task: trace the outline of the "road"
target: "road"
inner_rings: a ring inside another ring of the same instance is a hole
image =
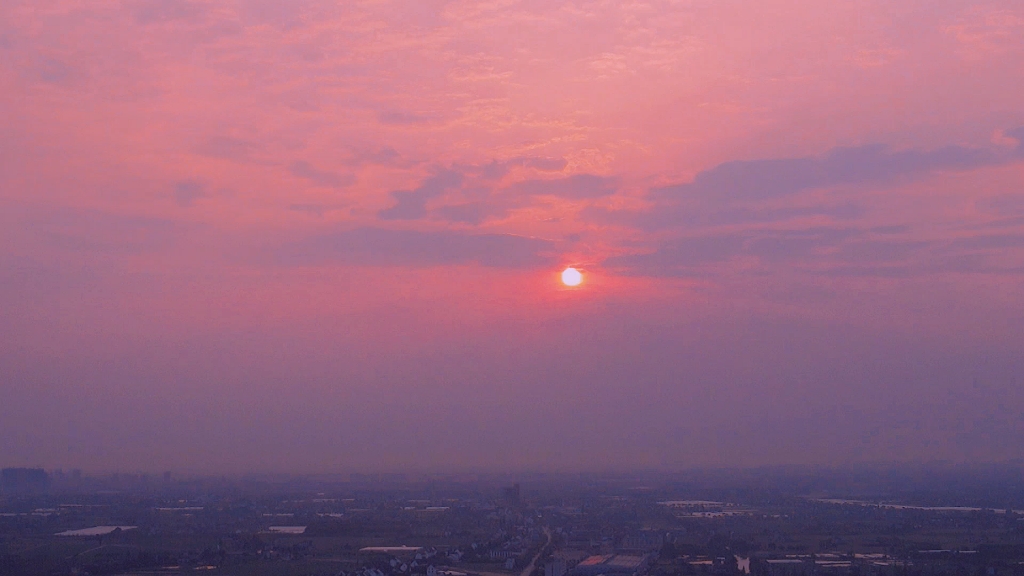
[[[535,568],[535,565],[537,561],[544,552],[547,547],[552,543],[552,536],[549,528],[545,527],[543,530],[547,538],[547,541],[520,574],[520,576],[530,576]]]

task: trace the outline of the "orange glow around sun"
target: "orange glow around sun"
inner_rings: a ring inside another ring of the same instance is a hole
[[[575,268],[571,267],[567,267],[561,274],[561,281],[567,286],[574,287],[580,285],[583,278],[581,272]]]

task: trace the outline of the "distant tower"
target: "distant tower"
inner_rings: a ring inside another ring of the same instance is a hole
[[[521,497],[520,484],[517,482],[511,486],[503,489],[504,501],[511,507],[518,507],[521,503]]]

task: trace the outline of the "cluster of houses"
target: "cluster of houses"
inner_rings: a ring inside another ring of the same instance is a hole
[[[385,554],[389,557],[375,566],[368,566],[356,571],[344,574],[347,576],[411,576],[415,575],[430,576],[466,576],[463,573],[436,567],[442,565],[457,563],[462,560],[464,553],[458,548],[442,552],[433,547],[385,546],[387,547],[363,547],[360,552],[370,554]]]
[[[412,566],[412,562],[407,564],[402,563],[393,566],[391,571],[373,567],[365,567],[359,570],[348,572],[339,572],[337,576],[395,576],[399,574],[409,574],[418,573],[427,576],[468,576],[464,573],[450,570],[442,568],[438,568],[433,565],[426,565],[425,569],[419,572],[414,572],[414,569],[424,565]]]

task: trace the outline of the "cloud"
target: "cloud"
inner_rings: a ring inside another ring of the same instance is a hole
[[[380,123],[388,125],[394,125],[403,126],[429,123],[438,119],[437,117],[429,115],[412,113],[400,111],[381,111],[377,113],[377,118]]]
[[[230,137],[217,136],[207,140],[202,144],[196,147],[195,152],[201,155],[217,158],[239,161],[248,160],[254,152],[258,150],[259,146],[252,142]]]
[[[338,188],[348,186],[355,182],[355,177],[348,174],[341,174],[317,169],[305,161],[295,161],[290,168],[290,172],[295,176],[306,179],[316,184],[321,186]]]
[[[391,196],[398,202],[391,207],[378,212],[378,217],[383,220],[406,220],[423,218],[427,213],[426,204],[429,200],[438,196],[450,189],[459,187],[463,180],[462,173],[450,170],[444,170],[426,179],[417,189],[409,191],[392,191]]]
[[[764,224],[782,222],[802,217],[823,216],[842,221],[860,219],[866,212],[863,206],[852,202],[786,207],[744,206],[729,207],[709,206],[705,203],[678,203],[661,201],[656,203],[657,209],[642,211],[612,210],[599,206],[587,206],[580,211],[581,218],[591,222],[629,226],[650,231],[682,227],[709,226],[722,226],[746,224]]]
[[[889,264],[895,262],[905,262],[919,250],[931,246],[932,243],[925,241],[895,240],[876,240],[871,239],[844,244],[836,253],[836,258],[844,262],[862,264]]]
[[[892,183],[942,171],[963,171],[1012,162],[1024,157],[1024,144],[1009,151],[951,145],[936,149],[891,151],[884,144],[835,148],[820,157],[728,161],[701,172],[691,182],[652,189],[648,197],[656,207],[646,211],[614,211],[596,207],[585,210],[583,216],[598,221],[625,225],[647,230],[655,230],[687,225],[712,225],[779,222],[805,216],[829,216],[838,220],[855,220],[864,214],[863,208],[855,203],[819,202],[811,205],[778,207],[769,204],[774,201],[782,201],[806,191],[833,187]],[[1024,135],[1024,128],[1006,132],[1015,138]]]
[[[978,203],[979,207],[997,214],[1004,215],[1009,215],[1024,214],[1024,192],[1017,194],[1003,194],[993,197],[987,198]]]
[[[451,222],[478,224],[490,218],[500,218],[508,215],[510,210],[526,205],[536,196],[554,196],[572,200],[587,200],[609,195],[616,191],[616,180],[587,174],[582,174],[559,179],[533,179],[520,182],[499,190],[487,190],[483,199],[445,205],[436,208],[429,213],[433,216]],[[560,163],[544,159],[540,162],[544,167],[553,168]],[[488,172],[476,170],[484,178],[498,177]],[[502,167],[498,162],[493,166]],[[425,210],[420,217],[426,215]]]
[[[852,237],[861,236],[862,232],[854,229],[844,228],[816,227],[805,229],[768,231],[755,235],[746,243],[745,253],[758,258],[765,263],[780,263],[798,261],[804,263],[825,255],[820,252],[823,248],[831,248]]]
[[[312,3],[308,0],[243,0],[241,4],[241,14],[248,23],[259,25],[270,25],[285,30],[298,27],[302,24],[304,13]]]
[[[142,24],[160,23],[174,21],[195,21],[206,12],[205,7],[193,2],[185,0],[143,0],[135,3],[134,15],[137,23]]]
[[[1015,217],[998,219],[966,227],[969,229],[987,229],[1000,228],[998,229],[1015,228],[1024,226],[1024,216],[1019,216]]]
[[[664,241],[652,252],[619,255],[605,259],[602,265],[629,275],[659,277],[689,277],[708,273],[712,266],[736,260],[743,262],[743,268],[730,268],[733,274],[776,272],[782,270],[801,268],[810,273],[833,276],[905,277],[924,274],[958,273],[1019,274],[1024,268],[1024,234],[984,234],[948,240],[909,238],[904,227],[890,226],[865,229],[821,226],[807,228],[777,230],[767,229],[735,231],[683,237]],[[1019,265],[1006,262],[1016,249]],[[1000,256],[998,263],[992,256]]]
[[[1024,235],[1020,234],[990,234],[954,239],[949,244],[949,249],[982,250],[996,249],[1000,250],[1018,248],[1024,248]]]
[[[1010,130],[1004,131],[1005,135],[1017,140],[1018,143],[1017,150],[1019,154],[1024,154],[1024,126],[1020,126]]]
[[[65,62],[59,59],[47,56],[39,55],[34,58],[32,65],[25,71],[29,76],[48,84],[64,85],[69,83],[77,71]]]
[[[400,155],[392,146],[384,146],[379,148],[354,151],[350,157],[344,161],[347,166],[359,166],[368,164],[381,165],[389,165],[393,164],[400,159]]]
[[[614,256],[605,260],[603,264],[631,275],[652,276],[688,276],[696,273],[701,267],[729,261],[739,257],[753,258],[762,264],[772,265],[785,264],[807,264],[829,258],[829,251],[849,240],[866,237],[864,232],[854,228],[821,227],[781,230],[753,230],[719,233],[679,238],[663,242],[654,252]]]
[[[102,211],[85,209],[62,208],[30,216],[32,230],[45,239],[46,244],[53,247],[75,251],[89,251],[112,254],[136,254],[158,250],[170,246],[185,230],[181,225],[167,219],[124,215]]]
[[[320,204],[305,204],[298,203],[294,204],[290,204],[288,207],[289,210],[310,214],[321,218],[325,212],[329,210],[327,206]]]
[[[870,231],[879,234],[901,234],[909,231],[911,227],[904,225],[882,225],[870,228]]]
[[[783,221],[806,216],[828,216],[837,220],[855,220],[864,215],[865,211],[862,206],[852,203],[844,203],[836,205],[823,205],[803,207],[769,208],[754,208],[744,207],[732,208],[710,213],[706,216],[704,223],[715,225],[723,225],[752,223],[766,223]],[[699,223],[695,218],[691,223]]]
[[[507,190],[508,194],[529,195],[546,195],[575,200],[581,200],[598,198],[614,194],[616,190],[616,184],[614,179],[587,174],[579,174],[564,178],[547,180],[541,179],[528,180],[510,186]]]
[[[562,171],[567,165],[567,161],[563,158],[537,157],[518,157],[506,162],[510,165],[517,165],[544,171]]]
[[[507,174],[511,165],[507,162],[502,162],[495,159],[490,162],[482,164],[456,164],[452,166],[452,169],[469,176],[476,176],[485,180],[499,180]]]
[[[883,145],[869,145],[858,147],[833,149],[821,158],[799,158],[744,161],[730,161],[699,173],[691,183],[666,187],[655,190],[655,195],[661,197],[682,197],[691,196],[715,198],[721,201],[759,201],[788,196],[802,191],[840,185],[891,182],[901,177],[914,176],[933,171],[950,170],[967,170],[999,163],[1008,160],[1004,155],[988,149],[949,146],[929,151],[910,150],[891,152]]]
[[[458,164],[452,168],[469,175],[475,175],[488,180],[499,180],[507,174],[511,168],[520,167],[545,172],[555,172],[563,170],[568,163],[564,158],[534,157],[522,156],[503,161],[493,160],[489,163],[468,165]]]
[[[490,218],[499,218],[507,215],[511,207],[498,203],[481,201],[441,206],[431,212],[447,222],[455,222],[469,224],[478,224]]]
[[[192,180],[178,182],[174,187],[174,198],[178,205],[182,207],[191,207],[196,200],[209,196],[203,183]]]
[[[317,265],[327,263],[366,266],[404,266],[421,267],[470,264],[502,268],[528,268],[552,265],[553,258],[548,254],[555,248],[551,241],[506,234],[470,234],[453,231],[429,231],[394,230],[379,228],[362,228],[317,235],[284,247],[279,253],[279,262],[289,265]]]
[[[505,216],[513,208],[527,204],[533,196],[557,196],[569,199],[584,200],[613,194],[616,190],[614,179],[586,174],[554,179],[532,179],[516,183],[502,189],[493,189],[494,182],[501,179],[513,165],[546,171],[558,170],[565,167],[565,159],[538,157],[517,157],[507,161],[494,160],[483,164],[464,165],[456,164],[427,178],[415,190],[398,190],[390,193],[396,204],[377,213],[380,220],[416,220],[431,216],[449,222],[478,224],[486,219]],[[427,203],[452,191],[462,192],[462,199],[428,210]],[[477,186],[466,187],[467,180]]]
[[[742,234],[719,234],[708,236],[683,238],[662,244],[658,249],[650,253],[632,254],[609,257],[603,262],[603,266],[624,271],[628,274],[648,276],[677,276],[687,268],[726,261],[731,259],[742,251],[749,236]]]

